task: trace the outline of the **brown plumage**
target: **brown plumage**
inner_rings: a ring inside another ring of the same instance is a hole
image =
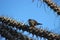
[[[37,22],[36,20],[30,19],[28,21],[29,25],[33,27],[37,25],[42,25],[42,24]]]

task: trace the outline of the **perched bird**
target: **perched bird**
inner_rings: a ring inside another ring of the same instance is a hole
[[[30,19],[28,21],[29,25],[33,27],[37,25],[42,25],[42,24],[37,22],[36,20]]]

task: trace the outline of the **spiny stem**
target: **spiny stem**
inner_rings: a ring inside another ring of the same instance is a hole
[[[12,30],[12,29],[7,27],[2,24],[2,26],[0,23],[0,34],[4,37],[9,40],[32,40],[32,39],[24,35],[21,35],[23,34],[16,32],[18,31]]]
[[[43,0],[43,2],[45,2],[49,7],[50,5],[50,8],[54,10],[56,12],[57,12],[58,15],[60,15],[60,7],[58,7],[55,3],[50,0]]]
[[[40,37],[46,38],[50,40],[60,40],[60,35],[57,34],[54,34],[54,33],[42,29],[38,29],[34,27],[31,27],[27,25],[22,25],[22,26],[20,26],[21,24],[19,24],[19,26],[14,26],[14,27],[16,27],[17,29],[22,29],[23,31],[26,31],[32,33],[34,35],[35,34],[36,36],[40,36]],[[6,23],[7,22],[7,24],[8,26],[12,26],[12,28],[15,22],[12,22],[10,25],[11,20],[10,22],[4,21],[8,19],[5,19],[0,17],[0,20],[2,20],[2,21],[0,21],[1,22],[3,21],[3,23]],[[18,25],[18,22],[16,22],[17,24],[14,25]],[[4,20],[1,19],[4,19]],[[13,20],[12,20],[13,21]],[[12,24],[12,25],[11,25]]]

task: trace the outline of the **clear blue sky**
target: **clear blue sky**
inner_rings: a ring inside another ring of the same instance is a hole
[[[42,28],[46,29],[47,26],[47,30],[48,30],[52,31],[56,33],[60,32],[60,30],[59,27],[60,29],[59,25],[60,27],[59,22],[60,20],[58,20],[60,17],[57,17],[57,16],[56,12],[55,12],[46,5],[45,2],[43,5],[43,2],[38,2],[38,8],[37,5],[37,0],[33,3],[32,4],[32,0],[0,0],[0,16],[5,16],[10,17],[18,21],[20,21],[26,23],[27,23],[27,20],[31,18],[32,19],[34,19],[43,24],[43,27]],[[53,1],[55,2],[59,5],[60,2],[57,3],[57,1],[60,1],[58,0]]]

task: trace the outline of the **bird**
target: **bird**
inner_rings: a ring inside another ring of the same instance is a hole
[[[32,27],[39,25],[43,25],[42,24],[37,22],[36,20],[30,19],[28,21],[29,26],[33,26]]]

